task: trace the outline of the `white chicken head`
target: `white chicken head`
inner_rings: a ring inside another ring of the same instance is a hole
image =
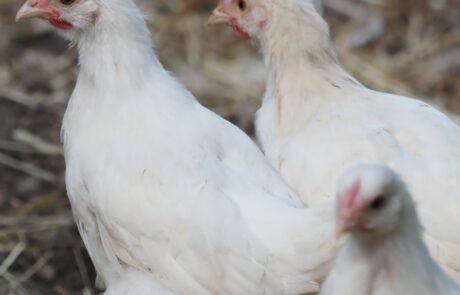
[[[405,185],[397,174],[392,170],[384,166],[374,165],[359,165],[348,171],[340,181],[336,207],[337,229],[338,234],[349,232],[368,236],[385,235],[394,232],[400,223],[406,208],[412,208],[406,204],[412,201]]]
[[[211,25],[218,24],[226,24],[231,26],[236,36],[241,39],[248,40],[260,33],[265,28],[268,18],[266,6],[262,1],[256,0],[219,0],[218,6],[214,11],[207,23]]]
[[[16,21],[31,18],[41,18],[46,20],[56,28],[70,33],[72,31],[83,31],[89,27],[93,26],[97,20],[99,7],[97,0],[27,0],[19,10],[16,16]]]
[[[208,25],[222,24],[226,24],[232,27],[236,36],[241,39],[245,40],[249,40],[253,38],[261,38],[261,35],[276,17],[278,12],[283,17],[293,18],[299,11],[310,11],[317,16],[322,12],[321,0],[219,0],[218,6],[213,12],[208,21]]]

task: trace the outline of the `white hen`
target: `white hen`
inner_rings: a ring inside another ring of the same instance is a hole
[[[321,295],[393,295],[397,294],[412,295],[460,295],[460,286],[447,276],[432,259],[422,239],[422,228],[419,221],[414,203],[404,183],[395,172],[383,166],[363,165],[354,168],[345,174],[339,186],[336,216],[338,233],[349,232],[349,236],[322,288]]]
[[[362,86],[339,65],[329,37],[328,26],[315,9],[311,0],[221,0],[209,23],[229,22],[240,36],[251,37],[259,41],[269,73],[266,93],[256,122],[258,136],[264,151],[272,164],[304,202],[310,206],[334,196],[339,176],[349,167],[362,162],[389,165],[402,175],[413,192],[419,205],[421,220],[426,230],[428,242],[434,256],[460,279],[460,171],[460,128],[444,115],[421,101],[374,91]]]
[[[162,67],[153,51],[149,32],[142,15],[130,0],[29,0],[18,13],[18,19],[36,16],[46,18],[55,26],[65,30],[78,46],[81,67],[76,86],[65,115],[62,133],[65,149],[67,188],[78,227],[99,275],[111,293],[129,274],[129,269],[133,268],[152,277],[152,286],[163,286],[176,294],[297,294],[319,290],[316,280],[324,276],[338,249],[334,239],[333,205],[308,209],[299,208],[300,202],[282,181],[252,141],[242,131],[203,107]]]

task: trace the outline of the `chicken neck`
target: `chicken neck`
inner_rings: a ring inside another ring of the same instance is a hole
[[[377,276],[383,272],[392,281],[398,282],[398,278],[414,277],[413,273],[416,272],[415,278],[427,280],[436,279],[432,277],[432,270],[435,264],[429,256],[428,250],[422,239],[422,228],[413,204],[403,210],[400,224],[395,230],[388,234],[370,235],[366,233],[362,234],[354,233],[349,242],[349,249],[351,254],[357,254],[357,257],[362,257],[369,268],[368,272]]]
[[[272,9],[271,20],[263,34],[260,40],[265,63],[268,69],[268,80],[264,102],[273,105],[277,108],[278,124],[282,133],[284,123],[288,130],[293,120],[298,121],[308,115],[314,104],[331,102],[344,96],[347,92],[354,91],[362,86],[341,67],[337,59],[329,34],[329,27],[312,6],[305,5],[302,11],[287,7],[280,6],[276,9]],[[275,99],[275,103],[269,101]]]
[[[80,33],[76,38],[79,53],[80,71],[77,84],[77,89],[84,85],[89,88],[115,91],[134,87],[141,88],[144,81],[148,81],[157,74],[162,74],[166,71],[159,62],[153,50],[150,33],[145,21],[144,17],[131,1],[113,1],[109,10],[102,6],[99,13],[98,18],[93,28]],[[104,95],[94,96],[99,99]]]

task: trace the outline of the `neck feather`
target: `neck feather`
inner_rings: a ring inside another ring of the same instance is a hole
[[[101,1],[101,6],[96,24],[89,30],[82,33],[78,38],[77,44],[79,53],[80,67],[79,82],[90,83],[94,86],[100,86],[104,88],[131,85],[137,85],[147,77],[158,71],[165,71],[154,53],[150,33],[147,26],[144,17],[131,1]]]
[[[311,4],[306,1],[300,12],[298,7],[287,7],[281,6],[276,9],[271,9],[270,21],[260,40],[262,51],[269,73],[265,99],[269,100],[275,98],[277,102],[279,121],[282,126],[283,117],[292,118],[298,116],[305,116],[305,101],[312,102],[317,98],[323,100],[328,97],[333,98],[341,97],[347,89],[361,87],[359,83],[346,72],[339,64],[329,36],[329,27]],[[298,114],[286,114],[285,110],[299,109]]]
[[[400,294],[420,294],[431,290],[430,294],[440,294],[441,289],[447,294],[457,294],[458,290],[458,286],[443,272],[430,255],[427,247],[423,240],[423,231],[415,207],[412,200],[407,200],[413,204],[403,212],[402,220],[397,230],[388,236],[370,237],[366,239],[352,235],[345,248],[351,259],[355,263],[360,263],[366,268],[363,273],[369,274],[374,284],[382,280],[386,283],[391,282],[387,287],[391,289],[396,289],[400,291]]]
[[[434,264],[432,259],[422,237],[422,228],[413,203],[402,212],[401,220],[397,229],[389,234],[385,235],[381,235],[369,236],[365,234],[361,236],[353,234],[352,241],[350,241],[354,247],[368,259],[374,263],[368,263],[370,268],[376,268],[368,270],[372,273],[378,273],[382,267],[387,268],[388,272],[397,276],[400,274],[403,276],[414,269],[418,269],[418,274],[424,276],[429,276]]]
[[[331,67],[335,68],[338,64],[335,52],[329,36],[329,28],[325,21],[316,11],[312,4],[307,3],[298,11],[299,7],[292,8],[288,6],[273,7],[270,17],[271,21],[266,29],[262,34],[261,42],[265,61],[268,65],[279,66],[281,62],[290,66],[302,64],[312,65],[314,68],[321,67]]]

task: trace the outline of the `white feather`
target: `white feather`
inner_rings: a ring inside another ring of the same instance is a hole
[[[149,276],[144,273],[134,269],[127,268],[124,273],[124,277],[118,281],[114,283],[105,291],[104,295],[172,295],[175,294],[161,285],[156,281]]]
[[[349,167],[359,163],[376,163],[389,165],[402,175],[413,192],[419,207],[422,222],[426,230],[426,239],[435,259],[460,279],[460,180],[460,128],[444,115],[423,102],[399,96],[378,92],[365,88],[341,68],[337,61],[330,39],[327,25],[315,10],[310,0],[288,0],[284,1],[270,0],[266,6],[270,10],[266,28],[259,36],[269,75],[265,97],[256,121],[258,137],[269,160],[307,206],[313,206],[317,203],[332,198],[336,190],[339,176]]]

